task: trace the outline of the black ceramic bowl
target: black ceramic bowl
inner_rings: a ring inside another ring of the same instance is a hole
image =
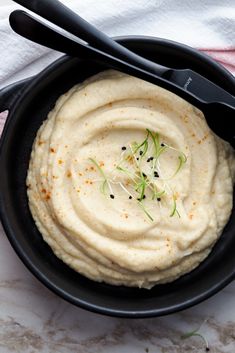
[[[57,258],[49,247],[43,240],[35,225],[30,213],[27,200],[25,181],[32,144],[38,129],[59,96],[65,92],[75,84],[105,68],[90,62],[64,56],[54,63],[36,77],[10,86],[0,91],[0,110],[9,109],[9,114],[1,140],[0,151],[0,168],[1,172],[0,187],[0,211],[3,225],[7,235],[14,249],[23,262],[36,277],[49,288],[63,298],[76,305],[92,311],[114,316],[131,317],[148,317],[169,314],[189,307],[211,296],[228,284],[235,276],[235,215],[234,207],[231,218],[224,231],[222,236],[207,259],[195,270],[170,284],[156,286],[150,290],[111,286],[90,281],[72,270]],[[207,56],[181,44],[160,39],[144,37],[124,37],[116,39],[122,44],[146,57],[168,66],[193,69],[235,94],[235,81],[232,75]],[[220,127],[223,129],[223,120]]]

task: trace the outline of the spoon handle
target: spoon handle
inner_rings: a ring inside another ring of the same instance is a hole
[[[21,10],[17,10],[10,14],[10,25],[15,32],[32,41],[50,48],[56,50],[75,56],[98,62],[105,65],[105,68],[110,67],[122,71],[158,85],[166,89],[168,89],[190,102],[206,113],[206,118],[209,126],[221,137],[229,141],[234,146],[235,141],[234,136],[233,120],[234,116],[234,110],[230,106],[219,102],[213,103],[207,103],[187,91],[164,78],[160,77],[114,57],[97,49],[92,47],[77,39],[73,40],[58,32],[56,29],[52,28],[36,19],[32,16]],[[221,123],[217,116],[226,117],[226,122],[221,130]]]
[[[170,68],[157,64],[138,55],[129,50],[113,40],[93,26],[63,4],[57,0],[14,0],[14,1],[30,10],[74,35],[77,36],[94,47],[131,64],[153,73],[157,75],[162,76],[171,69]]]
[[[87,59],[91,58],[92,61],[97,61],[106,67],[110,67],[153,83],[171,91],[185,99],[200,109],[205,107],[205,102],[187,91],[164,78],[131,64],[91,46],[86,44],[78,38],[72,39],[67,37],[63,34],[27,13],[21,10],[16,10],[11,13],[9,20],[11,27],[15,32],[28,39],[41,45],[43,45],[52,49],[66,53],[73,56],[76,56]]]

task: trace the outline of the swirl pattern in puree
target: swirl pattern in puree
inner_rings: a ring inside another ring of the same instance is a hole
[[[27,178],[29,205],[36,224],[44,239],[58,257],[75,270],[93,280],[112,284],[150,288],[156,284],[169,282],[190,271],[206,258],[220,235],[231,213],[234,170],[235,163],[234,152],[228,143],[220,139],[211,132],[202,113],[186,102],[172,93],[142,80],[115,71],[109,70],[94,76],[74,87],[59,99],[40,128],[34,141]],[[114,169],[120,159],[122,146],[127,146],[133,141],[144,141],[147,129],[158,133],[164,143],[180,151],[187,157],[187,161],[173,178],[168,178],[174,169],[176,161],[173,153],[163,153],[160,161],[164,176],[160,175],[157,180],[160,189],[164,185],[166,193],[160,202],[147,196],[143,202],[154,221],[148,219],[136,200],[128,197],[117,182],[128,183],[127,176]],[[99,171],[89,158],[95,159],[107,176],[117,181],[112,186],[115,199],[100,192],[101,175]],[[172,198],[170,189],[177,201],[177,214],[171,217]]]

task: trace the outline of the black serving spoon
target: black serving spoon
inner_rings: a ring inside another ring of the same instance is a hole
[[[132,52],[115,41],[86,21],[70,9],[57,0],[13,0],[17,3],[23,6],[72,34],[88,43],[93,47],[112,56],[146,71],[167,79],[178,86],[183,88],[197,97],[208,103],[215,101],[226,103],[235,108],[235,97],[199,74],[189,69],[174,69],[157,64],[142,57]],[[175,94],[173,86],[172,85],[172,90]]]
[[[191,70],[178,70],[172,69],[156,64],[137,55],[123,47],[89,24],[59,2],[55,0],[49,0],[46,5],[44,0],[27,2],[23,0],[17,0],[17,2],[65,29],[98,47],[99,49],[89,46],[80,41],[71,40],[30,16],[22,11],[14,11],[10,17],[10,24],[15,31],[25,37],[38,43],[57,50],[73,55],[82,56],[94,60],[99,61],[106,65],[128,73],[159,85],[177,94],[196,106],[204,112],[209,126],[220,136],[234,144],[234,132],[235,98],[230,94],[218,86]],[[189,88],[194,86],[201,92],[204,98],[199,98],[196,94],[195,90],[190,91]],[[221,117],[226,122],[221,132]],[[201,83],[197,82],[195,86],[195,76],[199,78]],[[178,75],[178,83],[172,82]],[[217,100],[225,101],[230,104],[225,104]],[[193,78],[188,74],[194,73]],[[107,52],[100,51],[100,47]]]

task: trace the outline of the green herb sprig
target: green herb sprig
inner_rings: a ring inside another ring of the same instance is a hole
[[[100,188],[100,190],[102,194],[106,194],[106,190],[108,186],[112,196],[113,194],[113,192],[108,178],[101,167],[99,165],[96,161],[95,159],[91,158],[88,159],[97,167],[97,168],[104,180],[102,182]]]
[[[200,337],[203,341],[205,345],[205,351],[208,352],[210,351],[209,344],[205,336],[200,333],[199,331],[201,328],[203,324],[199,326],[199,327],[192,331],[185,333],[182,335],[181,334],[181,339],[187,339],[191,337]]]
[[[158,170],[159,163],[158,162],[161,155],[169,149],[175,150],[178,154],[178,164],[176,169],[171,178],[173,178],[183,167],[187,161],[187,157],[184,153],[165,143],[161,142],[160,133],[146,129],[146,136],[143,141],[139,143],[135,141],[129,144],[128,147],[124,146],[122,148],[121,158],[115,169],[116,170],[126,175],[131,182],[129,186],[133,189],[131,193],[121,182],[116,182],[110,178],[107,177],[103,169],[98,164],[95,159],[91,158],[89,159],[97,168],[103,179],[100,187],[101,193],[106,194],[107,186],[112,194],[113,194],[111,186],[112,183],[119,184],[123,191],[128,194],[130,199],[135,199],[140,207],[148,218],[152,221],[155,221],[146,208],[144,199],[149,198],[153,201],[161,201],[161,198],[167,198],[169,195],[172,199],[172,208],[169,216],[172,217],[176,215],[180,216],[180,215],[177,209],[177,201],[174,192],[168,187],[171,193],[166,192],[165,188],[161,189],[157,186],[156,178],[162,179],[165,183],[167,179],[162,178],[159,174],[161,170]],[[151,165],[150,172],[146,172],[142,169],[151,161]],[[134,165],[130,166],[126,166],[127,161],[134,161]],[[151,152],[151,157],[146,155]],[[110,195],[110,197],[114,198],[114,195]]]

